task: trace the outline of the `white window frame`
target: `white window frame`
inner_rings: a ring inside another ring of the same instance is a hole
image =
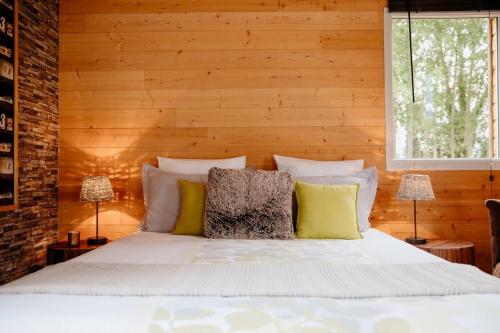
[[[495,170],[500,170],[500,159],[497,153],[495,158],[481,158],[475,159],[471,158],[437,159],[397,159],[395,155],[395,128],[393,108],[392,83],[392,22],[393,18],[407,18],[407,13],[390,13],[386,7],[384,15],[384,56],[385,78],[385,101],[386,135],[386,170],[488,170],[492,168]],[[412,18],[447,18],[468,17],[497,18],[497,42],[500,48],[500,11],[490,12],[445,12],[423,13],[411,13]],[[496,106],[497,121],[496,123],[498,128],[500,121],[499,114],[499,102],[497,101]],[[500,50],[497,46],[497,50],[496,69],[500,63]],[[500,72],[498,82],[496,86],[497,99],[498,99],[500,90]],[[496,133],[500,133],[499,128]],[[500,140],[497,136],[497,141]]]

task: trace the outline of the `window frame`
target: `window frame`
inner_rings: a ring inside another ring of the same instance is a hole
[[[385,96],[386,154],[386,169],[389,170],[488,170],[492,168],[495,170],[500,170],[500,158],[497,150],[493,158],[470,158],[436,159],[397,159],[395,152],[395,128],[393,106],[392,83],[392,20],[395,18],[407,19],[407,13],[390,13],[386,7],[384,14],[384,50]],[[500,11],[493,11],[489,12],[434,12],[416,13],[412,12],[412,18],[487,18],[489,17],[497,19],[496,29],[497,43],[497,51],[495,59],[497,72],[497,83],[495,89],[497,98],[497,102],[493,111],[496,115],[496,133],[500,133],[499,114],[500,109],[498,100],[500,91],[500,73],[497,68],[500,64]],[[495,146],[498,151],[499,142],[499,137],[497,134]],[[489,99],[491,102],[491,95]]]

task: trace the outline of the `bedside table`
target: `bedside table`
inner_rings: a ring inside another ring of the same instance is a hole
[[[52,244],[48,246],[47,251],[47,265],[51,265],[63,262],[79,256],[86,253],[91,251],[103,245],[88,245],[86,240],[81,241],[79,246],[73,247],[69,247],[67,241],[63,241]],[[107,243],[111,242],[109,239]]]
[[[427,244],[415,245],[417,247],[434,255],[442,258],[454,263],[459,263],[464,264],[475,265],[475,252],[474,245],[471,241],[449,240],[428,240]]]

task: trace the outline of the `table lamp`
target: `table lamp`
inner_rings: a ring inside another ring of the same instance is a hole
[[[98,231],[98,220],[99,202],[103,201],[112,200],[114,197],[114,192],[113,192],[109,178],[106,176],[86,176],[83,181],[80,196],[80,201],[89,202],[96,202],[96,237],[89,237],[86,242],[90,245],[102,245],[107,243],[107,238],[103,236],[99,236]]]
[[[402,176],[400,184],[399,189],[396,196],[398,200],[413,200],[414,218],[414,237],[405,238],[407,243],[414,244],[424,244],[428,241],[424,238],[417,237],[416,208],[416,201],[419,200],[427,201],[428,200],[434,200],[435,198],[430,179],[428,175],[410,174],[406,174]]]

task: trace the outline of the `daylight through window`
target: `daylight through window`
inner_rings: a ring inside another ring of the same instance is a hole
[[[497,61],[496,47],[497,43],[497,18],[479,17],[429,17],[412,19],[412,32],[415,90],[415,104],[412,100],[408,24],[408,20],[403,17],[391,17],[391,69],[390,78],[392,82],[391,96],[392,112],[390,119],[392,128],[389,146],[394,160],[423,160],[486,159],[497,156],[496,130],[497,107],[496,102],[498,77],[496,73]]]

